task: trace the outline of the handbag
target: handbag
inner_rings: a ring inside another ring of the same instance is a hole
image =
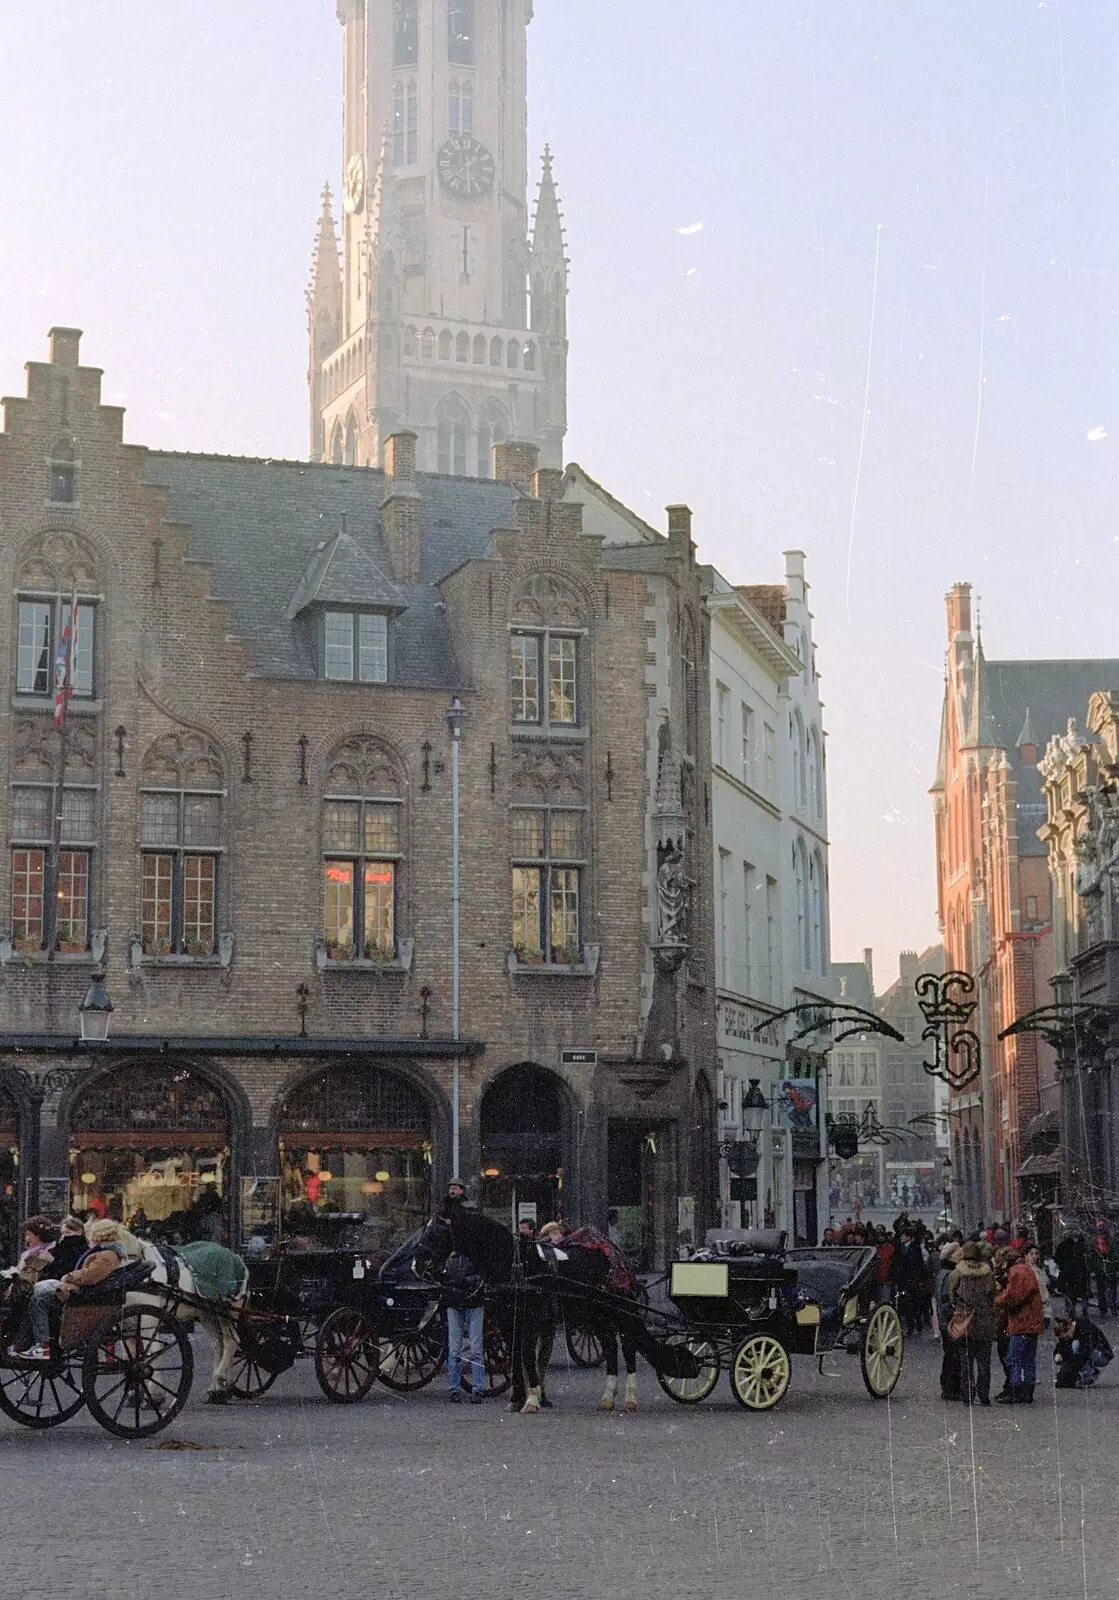
[[[975,1325],[976,1313],[972,1310],[955,1309],[949,1321],[947,1332],[950,1339],[954,1341],[961,1341],[970,1337]]]

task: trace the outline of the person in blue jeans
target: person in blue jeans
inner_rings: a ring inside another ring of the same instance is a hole
[[[462,1401],[461,1381],[464,1344],[468,1347],[471,1360],[471,1404],[481,1404],[486,1392],[484,1346],[484,1279],[469,1257],[459,1251],[449,1257],[442,1271],[448,1335],[447,1377],[448,1397],[453,1404]],[[445,1206],[461,1205],[465,1199],[465,1187],[456,1181],[451,1181]]]

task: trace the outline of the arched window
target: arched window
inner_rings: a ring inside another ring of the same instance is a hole
[[[446,403],[439,417],[437,427],[437,469],[438,473],[467,476],[467,453],[468,423],[465,410],[454,400]]]
[[[561,1196],[564,1161],[563,1087],[560,1078],[546,1069],[527,1063],[507,1068],[487,1088],[481,1100],[480,1130],[483,1171],[487,1173],[483,1204],[488,1211],[509,1213],[514,1195],[531,1195],[536,1201],[538,1222],[555,1215]]]
[[[509,369],[515,369],[519,366],[520,348],[520,342],[517,340],[510,340],[508,344],[507,357],[507,364]]]
[[[410,325],[404,329],[403,342],[403,356],[407,359],[416,359],[418,352],[417,330],[414,326]]]
[[[793,861],[797,916],[797,963],[807,970],[812,970],[812,914],[807,854],[803,841],[798,839],[793,847]]]
[[[531,286],[531,326],[534,331],[547,333],[550,315],[548,289],[542,276],[533,276]]]
[[[161,738],[146,754],[140,775],[141,911],[141,941],[144,956],[183,955],[206,958],[217,953],[216,924],[223,844],[222,814],[225,789],[223,767],[219,752],[203,735],[170,735]]]
[[[488,478],[492,476],[493,467],[492,450],[495,443],[505,442],[508,436],[504,415],[495,407],[490,404],[479,421],[477,451],[477,474],[479,478]]]
[[[828,919],[826,870],[821,852],[817,849],[813,854],[810,869],[812,896],[813,948],[816,970],[822,975],[826,975],[828,967]]]
[[[392,961],[397,955],[400,874],[403,857],[403,784],[399,763],[379,741],[356,737],[337,750],[328,768],[323,799],[323,940],[329,961]]]
[[[416,82],[397,79],[394,85],[393,120],[393,157],[395,166],[402,167],[415,164],[418,159],[418,94]]]
[[[565,333],[565,293],[562,275],[557,271],[553,277],[550,296],[550,324],[551,330],[561,335]]]
[[[536,345],[530,341],[525,344],[524,349],[523,365],[526,371],[534,371],[536,367]]]
[[[330,461],[334,464],[343,464],[343,434],[340,421],[336,421],[332,430],[330,450]]]
[[[439,333],[438,348],[439,360],[451,360],[453,352],[453,343],[452,336],[449,330],[445,329]]]
[[[480,334],[475,336],[473,344],[473,360],[474,364],[484,364],[486,359],[486,341],[483,335]]]
[[[72,504],[76,498],[76,458],[73,446],[68,439],[61,439],[55,443],[50,456],[49,479],[49,499],[53,504]]]
[[[470,357],[470,340],[468,335],[464,330],[457,335],[456,342],[456,361],[464,363],[469,361]]]
[[[358,435],[356,419],[352,411],[347,415],[343,461],[343,465],[352,466],[356,464],[357,454]]]
[[[794,761],[797,776],[795,801],[803,811],[807,809],[807,753],[804,724],[799,709],[794,714],[793,736],[795,744]]]
[[[503,364],[504,356],[504,345],[502,340],[498,337],[494,337],[491,341],[490,348],[490,362],[491,366],[499,367]]]
[[[817,728],[813,725],[810,735],[810,750],[809,755],[813,805],[813,813],[817,820],[822,820],[825,812],[825,792],[822,739]]]
[[[448,124],[450,135],[468,137],[473,135],[473,85],[469,78],[460,81],[455,79],[450,81],[449,90]]]
[[[424,329],[421,338],[421,359],[428,360],[434,359],[435,349],[435,337],[434,332],[430,327]]]

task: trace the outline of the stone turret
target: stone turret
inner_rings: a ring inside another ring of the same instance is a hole
[[[545,380],[545,409],[540,458],[546,466],[562,467],[563,443],[567,425],[566,403],[568,346],[566,320],[568,288],[568,271],[563,224],[555,182],[550,148],[546,146],[533,227],[530,265],[532,328],[538,337]]]
[[[322,362],[340,345],[342,330],[342,283],[337,234],[332,208],[331,188],[328,182],[322,191],[322,204],[313,256],[311,279],[307,294],[309,353],[308,379],[310,395],[310,455],[313,460],[323,460],[326,452],[322,424]]]

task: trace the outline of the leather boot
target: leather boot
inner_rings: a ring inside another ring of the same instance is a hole
[[[994,1403],[999,1404],[1018,1404],[1019,1398],[1017,1386],[1007,1385],[1001,1392],[994,1397]]]
[[[1019,1386],[1018,1403],[1025,1404],[1032,1404],[1034,1401],[1034,1396],[1035,1384],[1024,1385]]]

